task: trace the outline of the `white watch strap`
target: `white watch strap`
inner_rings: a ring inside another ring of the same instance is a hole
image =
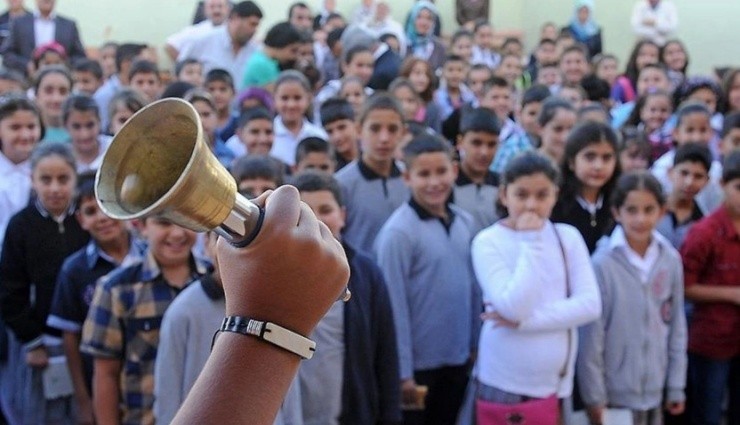
[[[315,351],[316,343],[308,338],[271,322],[266,322],[240,316],[227,316],[223,321],[219,331],[226,332],[233,332],[256,337],[295,354],[304,359],[310,359]]]

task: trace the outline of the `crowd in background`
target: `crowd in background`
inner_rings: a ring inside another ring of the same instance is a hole
[[[576,0],[570,22],[545,22],[530,53],[521,38],[497,31],[488,19],[488,1],[457,1],[458,28],[444,28],[434,1],[416,0],[403,23],[396,20],[387,1],[361,0],[349,17],[337,12],[335,0],[325,0],[319,9],[298,1],[258,40],[265,1],[204,0],[193,24],[167,38],[162,58],[155,46],[118,40],[86,47],[75,21],[55,13],[55,0],[36,0],[32,10],[21,0],[8,0],[8,11],[0,17],[0,241],[0,407],[9,424],[166,424],[172,420],[203,368],[225,308],[213,233],[199,234],[156,216],[125,223],[106,217],[95,199],[95,173],[113,139],[133,115],[158,99],[173,97],[190,102],[200,118],[205,142],[248,198],[286,184],[295,185],[304,201],[344,247],[351,270],[351,301],[335,303],[310,337],[319,345],[313,359],[303,363],[274,422],[278,424],[487,424],[499,419],[503,408],[541,402],[539,409],[571,423],[601,424],[614,409],[626,411],[633,424],[740,424],[740,68],[721,69],[714,75],[689,75],[690,53],[677,35],[678,11],[670,0],[637,0],[629,23],[636,42],[625,64],[605,44],[590,0]]]

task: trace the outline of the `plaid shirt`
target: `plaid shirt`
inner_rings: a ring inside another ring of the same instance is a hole
[[[491,166],[489,170],[502,175],[508,162],[521,152],[532,150],[534,149],[531,138],[526,133],[523,132],[519,133],[515,133],[508,137],[498,149]]]
[[[121,424],[154,424],[153,408],[154,398],[154,366],[159,340],[159,332],[163,315],[180,290],[167,284],[152,254],[148,252],[141,263],[113,272],[97,286],[90,310],[83,328],[81,351],[97,358],[121,359],[122,363],[120,385]],[[206,264],[196,259],[192,280],[197,279],[207,272]]]

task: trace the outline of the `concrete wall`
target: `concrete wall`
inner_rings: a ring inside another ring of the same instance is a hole
[[[58,0],[58,13],[76,17],[84,42],[89,45],[99,45],[105,41],[142,41],[161,46],[168,35],[189,24],[192,18],[196,0]],[[692,60],[691,73],[708,73],[713,66],[740,64],[740,32],[733,18],[740,16],[740,0],[674,0],[679,9],[680,19],[679,37],[687,43]],[[492,20],[496,28],[522,30],[529,46],[536,43],[539,26],[548,19],[562,25],[567,23],[572,14],[573,0],[492,0]],[[629,27],[629,17],[634,0],[595,0],[596,18],[604,30],[605,49],[623,58],[627,56],[635,39]],[[285,19],[292,0],[257,0],[266,15],[261,29],[265,31],[271,24]],[[455,29],[453,0],[437,0],[443,18],[443,30],[449,33]],[[397,19],[403,20],[414,0],[391,0],[390,4]],[[337,0],[341,12],[347,16],[360,0]],[[318,9],[322,0],[305,0]],[[26,0],[27,5],[32,6],[32,1]]]

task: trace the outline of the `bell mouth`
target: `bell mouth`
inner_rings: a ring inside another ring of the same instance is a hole
[[[105,155],[96,176],[96,196],[103,212],[110,217],[119,220],[128,220],[154,214],[186,176],[185,172],[195,159],[196,144],[202,134],[197,111],[186,101],[174,98],[166,98],[150,104],[133,115],[114,138]]]

